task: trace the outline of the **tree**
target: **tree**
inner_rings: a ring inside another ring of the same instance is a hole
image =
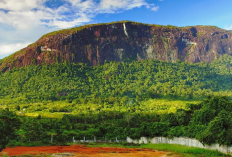
[[[232,119],[231,121],[232,116],[230,112],[223,110],[222,110],[217,117],[216,117],[210,122],[208,126],[203,133],[199,136],[199,140],[204,143],[210,144],[217,143],[220,145],[225,145],[230,146],[232,143],[232,135],[231,137],[232,131]]]
[[[11,112],[8,110],[4,110],[0,109],[0,152],[5,148],[9,141],[15,137],[15,132],[18,128],[19,130],[20,122],[20,121],[15,113]]]
[[[16,108],[15,109],[18,111],[20,111],[20,106],[18,105],[14,107]]]
[[[66,142],[71,140],[72,139],[73,139],[73,143],[75,138],[73,137],[75,137],[77,133],[73,130],[63,130],[62,134],[61,135],[63,141]]]
[[[45,138],[47,134],[46,133],[44,130],[44,129],[40,120],[38,119],[33,118],[29,118],[28,121],[24,122],[22,129],[24,129],[26,132],[26,138],[30,141],[38,142],[42,139],[47,139]]]
[[[49,130],[51,131],[47,132],[48,135],[51,135],[51,142],[53,142],[53,137],[58,134],[53,130]]]

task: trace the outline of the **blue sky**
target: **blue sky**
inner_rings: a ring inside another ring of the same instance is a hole
[[[213,25],[225,29],[232,30],[232,0],[172,0],[0,0],[0,59],[5,57],[17,51],[40,38],[44,34],[56,30],[74,27],[85,24],[94,23],[102,23],[115,21],[128,20],[152,24],[183,26],[206,25]]]
[[[224,29],[232,29],[231,24],[232,26],[232,0],[194,0],[196,1],[188,0],[165,0],[161,1],[149,0],[148,3],[155,3],[160,8],[155,12],[150,10],[144,7],[138,8],[131,10],[118,14],[113,14],[111,15],[105,14],[97,16],[96,21],[110,22],[111,21],[127,19],[129,20],[147,23],[154,24],[168,25],[183,26],[206,25],[212,25],[217,26]]]

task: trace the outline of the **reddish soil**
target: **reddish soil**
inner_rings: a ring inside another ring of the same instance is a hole
[[[87,147],[80,145],[76,145],[74,146],[53,146],[33,147],[22,147],[8,148],[4,149],[2,153],[7,155],[10,156],[15,156],[28,154],[32,155],[41,154],[48,154],[67,153],[71,153],[71,156],[80,157],[88,157],[92,156],[103,157],[154,157],[164,157],[169,156],[176,157],[178,156],[174,154],[169,152],[156,151],[149,149],[142,149],[124,148],[100,147],[93,148],[91,147]]]

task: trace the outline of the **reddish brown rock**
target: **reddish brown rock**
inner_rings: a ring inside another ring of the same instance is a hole
[[[89,65],[95,65],[102,64],[106,61],[120,61],[129,60],[154,59],[174,62],[180,60],[194,63],[199,62],[211,62],[216,58],[224,54],[232,55],[232,32],[228,31],[212,26],[177,27],[171,26],[149,25],[133,22],[124,21],[108,24],[102,24],[82,26],[82,27],[59,31],[50,33],[40,38],[37,42],[2,60],[0,67],[1,71],[11,70],[14,67],[23,67],[29,65],[52,64],[66,61],[87,63]]]

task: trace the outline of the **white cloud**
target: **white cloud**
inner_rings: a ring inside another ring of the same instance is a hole
[[[103,13],[105,12],[109,13],[108,12],[112,13],[122,10],[129,10],[134,8],[138,8],[142,6],[149,5],[143,0],[101,0],[100,4],[99,5],[98,9],[102,11]]]
[[[158,11],[159,10],[159,6],[154,6],[156,7],[152,7],[151,10],[154,11]]]
[[[2,9],[14,11],[18,11],[29,10],[33,8],[36,8],[37,7],[39,3],[38,2],[40,1],[34,0],[1,0],[0,3],[0,9]]]
[[[15,52],[19,50],[23,47],[25,47],[29,45],[31,43],[19,43],[15,44],[4,44],[0,45],[0,49],[1,47],[0,52],[0,56],[2,56],[8,54],[12,52]]]
[[[81,0],[0,0],[0,55],[5,54],[12,53],[21,48],[27,44],[33,42],[45,33],[55,30],[59,29],[68,28],[91,22],[95,16],[99,14],[108,13],[116,13],[136,8],[145,7],[153,11],[158,11],[159,7],[149,3],[144,0]],[[52,7],[47,5],[47,3],[54,4],[58,4],[58,7]],[[11,48],[11,46],[16,48]]]
[[[228,26],[226,26],[225,29],[228,30],[232,30],[232,25]]]
[[[40,24],[39,20],[38,19],[40,16],[40,12],[24,11],[10,11],[7,13],[0,11],[0,23],[4,23],[3,24],[16,29],[20,30],[24,29],[28,29],[29,28]]]
[[[158,11],[159,10],[159,6],[155,6],[155,4],[147,4],[146,6],[147,8],[152,10],[153,11]]]

